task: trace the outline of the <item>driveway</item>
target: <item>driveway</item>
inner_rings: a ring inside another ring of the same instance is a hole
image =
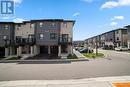
[[[0,81],[13,80],[57,80],[74,79],[91,78],[99,77],[116,76],[129,76],[130,74],[130,55],[128,54],[123,54],[115,52],[107,51],[101,51],[104,52],[107,54],[107,58],[103,59],[97,59],[83,62],[79,62],[63,63],[54,63],[52,64],[48,63],[44,64],[41,62],[35,64],[35,62],[31,63],[23,63],[25,62],[17,63],[0,63]]]

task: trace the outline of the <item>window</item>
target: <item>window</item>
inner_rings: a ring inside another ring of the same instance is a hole
[[[117,37],[117,40],[119,40],[119,37]]]
[[[34,29],[34,24],[32,24],[31,23],[30,28]]]
[[[67,27],[67,22],[64,22],[64,29],[68,28]]]
[[[3,39],[6,40],[7,38],[7,36],[3,36]]]
[[[29,42],[33,42],[34,40],[34,36],[35,35],[32,34],[28,35],[28,40]]]
[[[116,34],[118,34],[119,33],[117,29]]]
[[[62,41],[64,42],[68,42],[68,34],[62,34]]]
[[[39,25],[41,27],[43,27],[43,22],[40,22]]]
[[[18,23],[17,29],[20,29],[21,25],[19,24]]]
[[[57,34],[55,33],[51,33],[50,35],[50,39],[56,39],[57,38]]]
[[[54,21],[51,25],[52,25],[53,28],[55,25]]]
[[[16,43],[21,43],[22,41],[22,37],[20,36],[16,36]]]
[[[38,39],[43,39],[44,37],[44,35],[42,34],[40,34],[40,38]]]
[[[8,29],[9,27],[9,25],[5,25],[5,29]]]
[[[127,30],[122,30],[122,34],[127,34]]]

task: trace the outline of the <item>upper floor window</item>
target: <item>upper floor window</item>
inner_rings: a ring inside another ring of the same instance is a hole
[[[3,36],[3,39],[6,40],[7,38],[7,36]]]
[[[28,36],[28,40],[29,42],[33,42],[34,38],[34,35],[33,34],[29,34]]]
[[[6,24],[5,27],[5,29],[8,29],[9,27],[10,26]]]
[[[40,38],[38,39],[43,39],[44,38],[44,34],[40,34]]]
[[[21,25],[19,23],[17,26],[17,29],[20,29],[21,27]]]
[[[66,34],[62,34],[62,40],[63,42],[67,42],[68,40],[68,36],[70,35]]]
[[[30,28],[34,29],[34,24],[32,24],[31,23]]]
[[[127,34],[127,30],[122,30],[122,34]]]
[[[64,22],[64,29],[68,28],[67,27],[67,22]]]
[[[56,39],[57,38],[57,34],[55,33],[50,33],[50,39]]]
[[[40,22],[39,25],[41,27],[43,27],[43,22]]]
[[[54,21],[51,25],[52,25],[53,28],[55,25]]]
[[[116,34],[118,34],[119,33],[117,29]]]

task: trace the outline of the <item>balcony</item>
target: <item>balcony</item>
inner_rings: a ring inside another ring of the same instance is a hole
[[[16,36],[16,44],[19,45],[34,45],[35,43],[35,38],[17,38]]]
[[[60,37],[59,40],[59,44],[72,44],[72,38],[64,38]]]

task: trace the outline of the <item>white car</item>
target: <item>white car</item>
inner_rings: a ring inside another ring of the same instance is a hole
[[[118,51],[127,51],[128,49],[128,48],[124,46],[119,46],[121,47],[116,47],[115,50]]]

